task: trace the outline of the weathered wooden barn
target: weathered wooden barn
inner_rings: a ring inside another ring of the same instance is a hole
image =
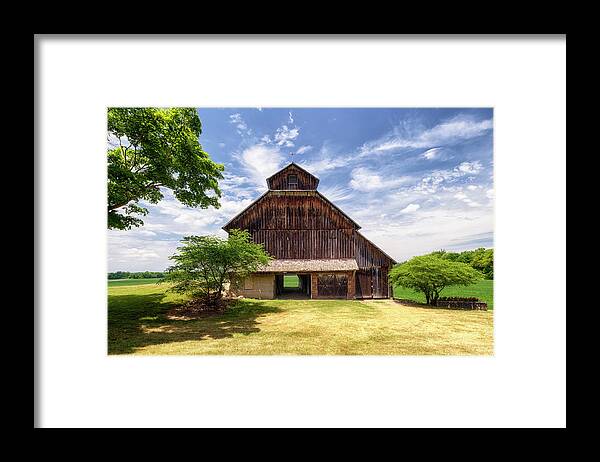
[[[223,226],[225,232],[235,228],[248,230],[255,242],[263,244],[267,252],[274,257],[273,261],[248,278],[234,292],[248,297],[263,298],[274,298],[285,295],[284,274],[297,275],[299,282],[298,293],[308,298],[387,298],[392,294],[388,281],[388,270],[397,262],[361,234],[359,225],[317,190],[319,179],[293,162],[267,179],[268,190],[245,209]]]

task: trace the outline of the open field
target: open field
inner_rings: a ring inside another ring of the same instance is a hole
[[[447,288],[442,291],[441,296],[476,297],[488,304],[488,310],[493,310],[493,280],[483,280],[473,285],[465,287],[456,286]],[[421,293],[414,292],[413,290],[400,287],[395,287],[394,292],[395,298],[410,299],[418,302],[425,303],[425,296]]]
[[[143,279],[120,279],[108,280],[108,287],[130,286],[139,285],[150,284],[154,284],[161,279],[159,278],[149,278]]]
[[[284,287],[287,288],[295,288],[299,287],[299,280],[298,276],[294,275],[284,275]]]
[[[348,301],[344,300],[268,300],[242,299],[226,313],[208,315],[199,319],[185,320],[168,319],[167,312],[171,307],[184,301],[183,297],[165,292],[166,286],[146,283],[138,286],[112,286],[108,288],[108,354],[176,355],[199,354],[231,355],[493,355],[493,312],[468,311],[407,307],[391,300]]]

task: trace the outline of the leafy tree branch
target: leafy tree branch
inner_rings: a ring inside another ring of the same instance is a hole
[[[202,128],[197,112],[192,108],[108,108],[108,228],[113,229],[127,229],[144,224],[139,217],[147,214],[148,210],[140,205],[141,200],[155,204],[164,198],[160,188],[169,188],[180,202],[187,206],[204,208],[213,207],[218,208],[221,195],[218,182],[222,177],[223,165],[213,162],[198,141]]]

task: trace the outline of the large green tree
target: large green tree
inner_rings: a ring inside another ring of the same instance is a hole
[[[466,263],[451,261],[436,255],[426,255],[413,258],[406,262],[396,265],[390,270],[389,277],[391,284],[397,285],[424,293],[427,304],[435,305],[440,296],[441,291],[446,287],[456,285],[467,286],[483,279],[483,275]]]
[[[171,189],[178,200],[187,206],[205,208],[212,206],[218,208],[221,195],[218,182],[222,177],[223,165],[213,162],[200,144],[198,139],[202,131],[201,123],[195,108],[108,108],[108,228],[113,229],[127,229],[143,225],[139,215],[146,215],[149,211],[140,205],[141,200],[157,204],[163,197],[160,187]]]
[[[264,249],[263,245],[252,242],[249,232],[234,229],[230,231],[228,239],[213,235],[184,237],[182,246],[177,248],[178,252],[169,258],[176,263],[168,269],[163,282],[171,283],[170,291],[186,294],[198,299],[203,303],[210,306],[217,306],[221,300],[226,283],[237,284],[260,266],[268,263],[271,258]]]

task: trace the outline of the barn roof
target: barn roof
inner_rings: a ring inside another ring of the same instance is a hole
[[[361,228],[362,227],[351,218],[341,209],[337,206],[325,196],[318,191],[315,191],[317,195],[327,203],[330,205],[339,212],[351,222],[354,224],[357,230]]]
[[[313,178],[314,178],[317,187],[319,183],[320,179],[299,165],[294,162],[291,162],[291,163],[287,165],[266,179],[267,185],[270,185],[270,180],[277,176],[283,172],[293,167],[297,168],[298,169]]]
[[[278,272],[302,272],[325,271],[351,271],[359,269],[355,259],[274,259],[268,264],[257,271],[261,273]]]
[[[393,263],[391,264],[395,264],[398,262],[388,254],[385,252],[378,246],[357,230],[356,234],[360,236],[368,242],[374,247],[387,257]]]
[[[241,211],[230,219],[225,225],[223,225],[221,229],[227,231],[230,224],[245,213],[254,206],[270,192],[271,191],[266,191],[262,194]]]
[[[304,190],[287,190],[283,191],[277,190],[268,190],[259,197],[240,212],[229,220],[222,228],[227,231],[229,227],[233,222],[244,214],[266,197],[270,195],[306,195],[304,196],[313,195],[318,197],[326,203],[331,206],[350,222],[354,225],[355,229],[359,229],[362,227],[351,218],[342,210],[318,191],[314,190],[310,191]]]

